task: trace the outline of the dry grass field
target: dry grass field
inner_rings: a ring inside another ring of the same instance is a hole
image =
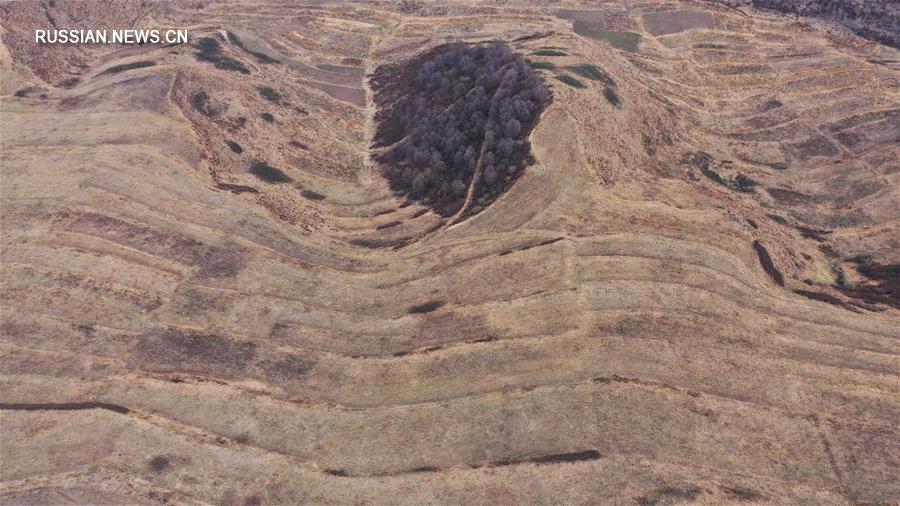
[[[675,503],[896,504],[900,496],[900,52],[827,22],[699,0],[639,0],[632,2],[324,2],[187,0],[107,3],[93,0],[0,1],[0,187],[2,282],[0,290],[0,501],[4,504],[671,504]],[[528,59],[553,95],[529,137],[534,159],[510,188],[478,213],[455,222],[391,190],[371,154],[377,115],[368,76],[452,40],[504,42]],[[189,45],[35,45],[33,32],[57,28],[188,28]]]

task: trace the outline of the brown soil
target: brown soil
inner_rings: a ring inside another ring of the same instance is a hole
[[[632,52],[578,33],[546,3],[408,2],[113,2],[56,0],[0,2],[0,127],[2,134],[0,185],[0,502],[14,504],[661,504],[674,503],[891,504],[900,496],[900,365],[898,285],[900,202],[898,52],[821,21],[711,2],[649,0],[591,3],[604,28],[641,35]],[[507,41],[517,52],[560,51],[545,74],[554,98],[529,136],[535,161],[501,197],[453,225],[417,202],[395,196],[371,157],[376,114],[368,76],[377,68],[417,56],[452,39]],[[192,41],[211,36],[248,74],[196,59],[194,46],[35,46],[32,33],[52,22],[61,27],[189,26]],[[591,64],[609,74],[620,102],[614,107],[604,96],[608,84],[579,76],[586,87],[575,89],[552,77]],[[702,12],[716,22],[678,31],[646,23],[672,12]],[[265,181],[250,171],[257,159],[281,171],[290,181]],[[744,192],[733,183],[740,173],[758,183]],[[276,91],[277,103],[260,95],[260,88]]]

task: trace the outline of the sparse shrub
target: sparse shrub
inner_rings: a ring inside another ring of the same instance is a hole
[[[190,98],[190,103],[194,109],[205,114],[207,114],[206,106],[208,102],[209,98],[208,94],[204,91],[201,90],[192,94]]]
[[[746,175],[739,173],[733,178],[725,178],[712,168],[713,157],[708,154],[701,151],[688,158],[689,162],[700,170],[706,177],[715,182],[732,190],[743,192],[752,192],[757,184],[756,182]],[[729,162],[721,162],[724,165]],[[771,218],[775,215],[767,215]],[[781,220],[785,219],[777,217]],[[786,224],[785,220],[782,224]]]
[[[323,195],[312,190],[304,189],[301,193],[302,196],[310,200],[324,200],[326,197]]]
[[[757,184],[754,180],[747,176],[742,173],[738,173],[736,177],[734,178],[732,187],[737,190],[741,192],[752,192]]]
[[[241,154],[243,151],[242,147],[237,143],[229,140],[230,141],[226,141],[226,143],[233,152],[237,154]]]
[[[766,102],[761,106],[760,112],[767,112],[773,109],[775,109],[783,106],[783,103],[776,98],[772,98]]]
[[[264,112],[260,114],[261,119],[269,123],[273,123],[274,121],[274,117],[272,114],[267,112]]]
[[[712,156],[704,152],[700,151],[692,155],[689,159],[690,163],[696,167],[701,168],[699,169],[709,168],[710,164],[712,160]]]
[[[155,457],[149,461],[149,465],[153,470],[158,472],[163,470],[169,466],[170,462],[168,458],[164,456],[160,455]]]
[[[446,304],[442,301],[432,301],[411,307],[406,312],[414,314],[419,313],[426,313],[434,311],[439,308]]]
[[[410,241],[410,237],[404,237],[400,238],[385,239],[379,238],[360,238],[352,239],[349,243],[359,246],[372,249],[385,248],[390,247],[395,249],[404,246]]]
[[[514,182],[514,177],[507,177],[507,166],[522,167],[531,159],[527,137],[551,97],[540,78],[528,65],[523,57],[501,43],[474,45],[455,43],[437,47],[412,62],[378,68],[372,82],[376,101],[382,108],[377,115],[376,145],[392,146],[377,158],[395,193],[425,203],[444,217],[460,211],[471,186],[473,201],[488,195],[499,195]],[[518,175],[521,170],[508,173]]]
[[[693,502],[701,492],[701,488],[691,485],[689,486],[667,486],[661,487],[655,490],[650,494],[636,498],[639,506],[653,506],[659,504],[676,504],[682,502]]]
[[[848,259],[851,262],[855,263],[857,272],[871,279],[877,279],[884,276],[886,274],[900,275],[900,265],[887,265],[881,266],[876,263],[870,255],[858,255]]]
[[[727,186],[726,180],[721,177],[718,172],[712,169],[708,167],[701,167],[700,169],[703,174],[711,180],[723,186]]]
[[[749,502],[754,501],[758,501],[765,498],[762,494],[754,490],[740,486],[724,486],[723,489],[730,498],[737,501],[745,501]]]
[[[236,60],[231,58],[226,57],[222,57],[219,61],[215,63],[215,67],[224,70],[235,71],[239,72],[243,74],[250,74],[250,71],[243,64]]]
[[[542,49],[532,53],[533,55],[540,56],[568,56],[565,52],[553,49]]]
[[[252,174],[265,181],[271,183],[279,183],[290,182],[292,179],[279,169],[271,166],[267,163],[260,160],[256,160],[251,164],[250,171]]]
[[[565,68],[571,71],[586,78],[602,82],[609,86],[615,86],[615,81],[606,73],[595,65],[591,64],[583,64],[579,65],[568,66]]]
[[[402,221],[396,220],[382,224],[376,226],[376,229],[381,230],[398,226],[402,224]]]
[[[761,264],[764,269],[779,286],[784,286],[784,279],[783,275],[774,264],[768,251],[758,240],[754,240],[752,246],[757,253]]]
[[[258,86],[257,89],[261,96],[272,102],[277,103],[281,102],[281,95],[277,91],[272,88],[268,86]]]
[[[102,74],[114,74],[133,69],[151,67],[156,65],[156,62],[147,60],[118,65],[107,68]]]
[[[248,69],[239,61],[221,54],[221,45],[215,38],[209,37],[204,37],[194,43],[194,48],[198,50],[194,55],[197,60],[206,62],[213,63],[215,67],[223,70],[236,71],[245,74],[250,74],[250,70]]]
[[[614,106],[618,106],[620,103],[620,99],[618,94],[614,88],[607,86],[604,91],[604,95],[608,102]]]
[[[202,53],[215,54],[220,50],[220,45],[218,41],[214,38],[210,37],[205,37],[198,40],[194,43],[194,48],[198,50]]]
[[[783,217],[779,215],[771,214],[767,214],[766,216],[773,221],[779,224],[787,226],[788,224],[788,220]]]
[[[694,154],[690,159],[690,163],[699,169],[703,175],[715,182],[724,186],[728,186],[726,180],[721,177],[718,172],[717,172],[711,168],[712,156],[702,151]]]
[[[585,88],[585,86],[582,82],[575,78],[571,76],[565,75],[555,76],[556,79],[572,87],[577,88]]]
[[[844,289],[850,289],[854,287],[848,282],[845,272],[839,265],[835,265],[831,267],[835,278],[835,282],[833,286],[837,288]]]
[[[551,62],[541,61],[527,60],[528,65],[534,69],[551,70],[555,69],[556,65]]]

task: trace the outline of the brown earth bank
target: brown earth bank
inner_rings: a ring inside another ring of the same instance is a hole
[[[898,52],[825,21],[706,1],[452,3],[436,2],[119,2],[14,0],[0,3],[0,177],[0,297],[0,502],[7,504],[565,503],[666,504],[676,503],[889,504],[900,501],[900,324],[897,269],[900,264],[900,73]],[[435,48],[451,42],[502,42],[526,59],[553,96],[523,144],[533,159],[475,214],[448,220],[425,204],[392,191],[373,147],[378,125],[371,80],[380,70],[404,67]],[[34,45],[33,30],[51,28],[189,28],[189,45]]]

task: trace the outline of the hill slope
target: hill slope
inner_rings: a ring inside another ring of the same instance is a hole
[[[24,39],[51,17],[60,27],[90,22],[90,1],[2,4],[2,260],[2,497],[9,503],[541,503],[761,501],[816,504],[897,501],[900,415],[896,276],[898,224],[898,52],[827,26],[704,2],[606,2],[601,10],[401,2],[298,6],[288,3],[149,2],[108,22],[192,27],[190,46],[31,48]],[[554,96],[529,137],[534,159],[512,186],[478,214],[455,223],[393,193],[372,156],[375,112],[367,80],[379,67],[414,57],[452,38],[473,42],[500,39],[532,61]]]

